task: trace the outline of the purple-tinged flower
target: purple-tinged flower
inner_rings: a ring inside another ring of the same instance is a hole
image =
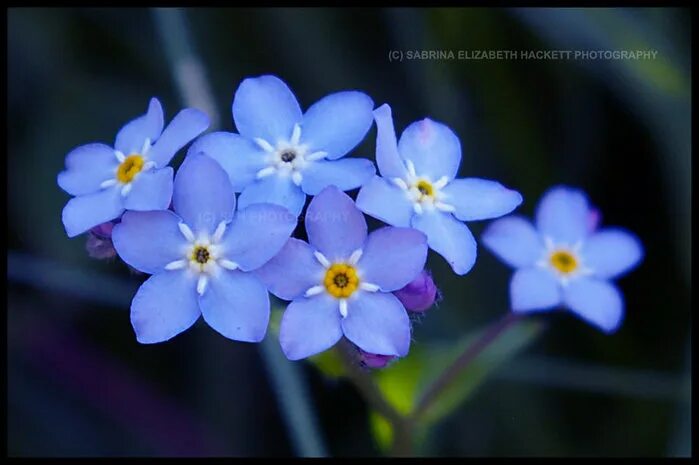
[[[427,235],[429,247],[445,258],[456,274],[465,275],[474,265],[476,257],[476,242],[468,227],[462,222],[495,218],[511,212],[523,201],[518,192],[506,188],[498,182],[476,178],[455,179],[461,160],[460,141],[450,128],[428,118],[413,123],[406,128],[397,143],[390,107],[385,104],[373,112],[377,125],[376,158],[378,167],[382,177],[376,176],[362,187],[357,198],[357,206],[365,213],[393,226],[416,228]]]
[[[515,215],[500,219],[490,224],[483,234],[483,243],[503,261],[516,269],[510,284],[510,295],[512,311],[520,313],[549,310],[561,305],[566,307],[583,319],[608,333],[616,331],[621,323],[624,311],[623,298],[620,292],[610,281],[637,266],[643,258],[642,244],[634,234],[620,228],[592,229],[590,219],[600,214],[590,207],[584,193],[580,190],[562,186],[551,188],[542,198],[536,210],[536,228],[528,220]]]
[[[417,313],[423,313],[433,306],[438,297],[439,291],[431,275],[427,270],[423,270],[419,275],[404,287],[394,292],[394,294],[403,304],[407,311]]]
[[[116,254],[111,238],[112,231],[115,224],[112,220],[101,224],[92,228],[88,231],[88,235],[86,243],[86,249],[90,257],[98,259],[108,259],[114,257]]]
[[[236,200],[227,175],[215,161],[203,155],[196,155],[187,158],[178,171],[174,183],[173,201],[174,211],[126,212],[120,224],[114,227],[112,238],[118,254],[126,263],[143,272],[154,275],[143,283],[132,301],[130,319],[140,343],[155,343],[167,340],[187,329],[202,315],[206,322],[225,337],[238,341],[259,342],[265,335],[270,313],[269,296],[264,285],[251,271],[261,266],[283,247],[296,225],[296,218],[283,208],[275,205],[259,204],[235,211]]]
[[[224,132],[215,132],[198,139],[190,148],[189,153],[203,152],[218,161],[228,173],[235,192],[241,192],[238,202],[242,208],[255,203],[266,202],[282,205],[298,217],[303,208],[307,194],[316,195],[328,185],[334,185],[344,191],[359,187],[374,175],[375,169],[371,160],[355,158],[342,158],[362,140],[372,125],[373,100],[362,92],[354,91],[333,93],[321,99],[303,113],[294,95],[284,82],[274,76],[266,75],[244,80],[237,89],[232,106],[233,117],[239,134]]]
[[[58,174],[57,181],[59,186],[74,197],[63,208],[62,219],[68,237],[74,237],[98,225],[120,217],[125,210],[145,211],[167,209],[172,196],[173,182],[173,169],[167,165],[178,150],[205,130],[209,124],[208,117],[200,111],[192,108],[180,111],[165,129],[161,104],[156,98],[151,98],[147,113],[129,122],[118,132],[113,148],[103,143],[93,143],[77,147],[66,156],[66,170]]]
[[[397,358],[394,356],[374,354],[372,353],[366,352],[358,348],[359,357],[359,361],[361,365],[367,368],[376,369],[380,369],[384,368]]]
[[[423,269],[427,253],[426,237],[418,231],[408,228],[384,227],[367,235],[367,225],[364,217],[350,197],[334,186],[328,186],[310,202],[305,219],[309,243],[291,238],[278,255],[256,272],[273,294],[282,299],[292,301],[283,314],[280,327],[280,342],[285,355],[291,360],[301,359],[323,351],[333,346],[343,335],[362,350],[378,355],[405,356],[409,349],[411,333],[409,318],[404,307],[392,292],[405,286]]]

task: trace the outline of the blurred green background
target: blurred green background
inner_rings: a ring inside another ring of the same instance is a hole
[[[494,179],[521,192],[525,200],[519,211],[529,217],[544,190],[560,182],[582,187],[603,213],[603,224],[624,226],[638,234],[646,247],[645,262],[618,283],[626,296],[626,317],[620,332],[608,337],[564,312],[546,315],[547,330],[515,358],[508,360],[428,434],[419,453],[426,455],[473,456],[683,456],[690,455],[690,346],[691,166],[690,147],[690,10],[670,8],[624,9],[319,9],[195,9],[176,11],[137,9],[16,9],[8,9],[8,318],[8,455],[15,456],[165,455],[169,456],[248,455],[284,456],[304,453],[290,424],[302,417],[318,424],[315,447],[327,455],[379,455],[382,451],[370,432],[367,406],[351,383],[325,377],[307,363],[280,361],[275,341],[262,346],[230,342],[201,323],[166,344],[138,345],[129,322],[129,301],[143,277],[130,273],[122,263],[89,259],[83,238],[67,239],[61,223],[61,209],[69,198],[54,181],[73,147],[96,140],[111,143],[122,124],[145,111],[150,96],[160,97],[169,120],[181,107],[194,105],[211,114],[214,130],[233,130],[230,107],[236,86],[246,77],[270,73],[285,79],[305,108],[329,92],[362,89],[378,104],[391,103],[397,130],[424,116],[446,123],[460,136],[464,153],[460,175]],[[439,256],[430,256],[429,265],[445,298],[415,327],[413,348],[450,343],[506,314],[510,271],[481,246],[475,269],[457,278]],[[389,62],[389,50],[550,50],[658,50],[655,60],[421,60]],[[375,128],[354,154],[373,158]],[[477,239],[485,223],[471,223]]]

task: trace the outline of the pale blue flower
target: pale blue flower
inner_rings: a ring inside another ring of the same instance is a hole
[[[586,196],[582,191],[564,186],[551,188],[542,198],[536,212],[536,227],[520,216],[511,216],[497,220],[488,226],[482,237],[484,245],[506,263],[516,269],[510,284],[510,296],[512,311],[522,313],[550,310],[559,306],[567,307],[575,314],[608,333],[616,331],[620,325],[624,315],[624,303],[621,293],[611,280],[620,276],[639,264],[643,256],[643,248],[637,237],[628,231],[620,228],[605,228],[597,230],[599,212],[589,206]]]
[[[303,113],[294,95],[284,82],[274,76],[267,75],[244,80],[236,91],[232,107],[234,121],[239,133],[217,132],[206,135],[196,141],[188,153],[204,153],[217,160],[228,173],[235,192],[241,193],[238,200],[242,208],[255,203],[266,202],[282,205],[295,215],[299,215],[305,203],[306,195],[315,195],[328,185],[334,185],[344,191],[359,187],[374,175],[375,169],[371,160],[356,158],[342,158],[364,138],[372,123],[373,100],[357,90],[334,93],[322,98]]]
[[[155,343],[167,340],[190,327],[201,315],[208,324],[229,339],[258,343],[265,335],[270,312],[267,288],[251,271],[257,269],[281,250],[296,226],[296,218],[279,205],[259,204],[235,211],[236,200],[227,175],[215,161],[201,154],[188,157],[178,171],[174,182],[173,211],[126,212],[113,230],[112,239],[118,254],[126,263],[140,271],[152,275],[139,289],[132,302],[130,319],[140,343]]]
[[[161,104],[156,98],[151,98],[147,113],[129,122],[118,132],[113,148],[105,144],[95,143],[79,146],[66,156],[66,170],[58,174],[57,182],[62,189],[74,196],[63,209],[62,220],[68,237],[74,237],[98,225],[120,217],[125,210],[145,211],[167,209],[171,201],[173,185],[173,169],[167,166],[177,151],[205,130],[209,124],[208,117],[201,111],[194,109],[185,109],[179,112],[165,129]]]
[[[357,206],[365,213],[393,226],[416,228],[427,235],[429,247],[444,257],[449,263],[456,274],[463,275],[471,269],[476,260],[476,243],[470,229],[462,222],[495,218],[511,212],[523,201],[520,194],[503,186],[498,182],[476,178],[455,179],[461,160],[461,149],[459,139],[449,127],[428,118],[413,123],[406,128],[397,143],[390,108],[386,103],[373,112],[377,125],[376,158],[378,167],[382,177],[376,176],[362,187],[357,198]]]

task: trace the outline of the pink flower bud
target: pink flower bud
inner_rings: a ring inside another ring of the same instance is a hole
[[[362,366],[369,368],[376,369],[384,368],[392,361],[397,357],[393,356],[383,355],[369,353],[362,350],[358,348],[359,355],[359,359]]]
[[[407,311],[422,313],[429,309],[434,303],[438,297],[438,290],[430,274],[427,270],[423,270],[416,278],[407,285],[393,293],[403,304]]]

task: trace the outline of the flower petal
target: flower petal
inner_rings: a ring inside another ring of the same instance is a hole
[[[509,213],[522,203],[522,197],[518,192],[508,189],[498,182],[477,178],[467,178],[452,180],[442,191],[449,196],[443,202],[455,207],[454,216],[463,221],[470,221],[496,218]]]
[[[585,265],[593,270],[595,275],[602,278],[614,278],[634,268],[641,260],[643,256],[643,248],[638,238],[628,231],[618,228],[608,228],[592,234],[584,243],[581,252]]]
[[[166,166],[177,152],[188,143],[208,128],[210,123],[207,115],[201,111],[193,108],[188,108],[180,111],[167,126],[162,133],[155,144],[148,153],[148,158],[156,163],[158,167],[162,167]]]
[[[224,132],[214,132],[198,138],[190,147],[188,151],[188,156],[202,152],[217,161],[227,173],[235,192],[240,192],[249,184],[255,181],[257,172],[266,166],[264,151],[252,141],[234,133]]]
[[[199,297],[199,302],[204,320],[214,329],[227,338],[234,340],[248,342],[260,342],[265,336],[269,320],[270,312],[269,296],[265,287],[254,275],[245,272],[224,270],[217,276],[211,279],[204,294]]]
[[[166,167],[162,169],[156,169],[141,173],[133,180],[131,190],[124,200],[124,207],[129,210],[145,211],[154,210],[164,210],[168,208],[171,202],[173,190],[173,174],[174,170],[170,167]]]
[[[151,98],[147,113],[127,123],[117,134],[114,145],[116,149],[126,155],[134,153],[140,153],[143,147],[146,138],[150,139],[151,143],[160,137],[164,123],[162,106],[157,98]]]
[[[245,79],[238,88],[235,94],[232,106],[234,121],[239,133],[248,138],[261,138],[274,145],[279,139],[288,140],[291,136],[295,124],[302,123],[302,113],[298,103],[293,93],[284,82],[275,76],[265,75],[258,77]]]
[[[338,302],[334,299],[326,295],[320,295],[310,298],[302,298],[292,301],[285,311],[281,320],[279,338],[283,352],[289,360],[296,360],[308,357],[323,351],[335,345],[342,335]]]
[[[407,285],[424,269],[428,249],[426,236],[421,232],[411,228],[384,227],[369,234],[363,249],[363,253],[357,265],[361,272],[361,280],[378,285],[382,291],[391,292]]]
[[[362,92],[354,91],[345,91],[328,95],[311,106],[304,115],[301,136],[301,141],[309,146],[310,151],[324,151],[328,153],[327,158],[333,160],[342,157],[360,143],[373,123],[372,112],[374,103],[371,98]]]
[[[330,185],[334,185],[343,191],[351,190],[359,187],[370,179],[375,173],[374,165],[370,160],[359,158],[347,158],[335,161],[318,161],[310,163],[303,171],[302,187],[305,193],[309,195],[316,195],[326,187]]]
[[[435,181],[444,176],[451,180],[456,176],[461,159],[461,148],[459,139],[450,128],[441,123],[425,118],[408,126],[401,135],[398,145],[399,152],[403,159],[412,161],[419,176],[425,176]]]
[[[173,204],[175,212],[197,233],[204,231],[212,233],[221,221],[228,221],[232,219],[235,208],[235,196],[226,173],[215,160],[202,154],[196,154],[187,158],[180,167],[175,177],[174,185]]]
[[[580,190],[558,185],[545,193],[538,206],[536,213],[536,222],[539,232],[546,237],[551,238],[554,242],[572,245],[585,238],[589,231],[589,207],[585,194]]]
[[[238,198],[239,208],[244,208],[250,205],[261,203],[269,203],[279,205],[285,208],[295,216],[299,216],[305,203],[306,196],[299,186],[295,185],[289,176],[271,175],[247,185]]]
[[[105,144],[95,143],[80,146],[72,150],[66,157],[66,170],[59,173],[57,180],[59,186],[65,191],[72,195],[76,196],[93,193],[100,190],[100,185],[106,180],[114,178],[118,163],[113,149]]]
[[[292,300],[303,295],[308,289],[321,283],[324,276],[325,271],[313,254],[313,249],[305,242],[291,237],[278,254],[254,272],[265,284],[271,293],[284,300]]]
[[[118,188],[114,187],[105,189],[94,193],[76,197],[70,199],[64,208],[62,214],[62,221],[68,237],[74,237],[98,225],[117,218],[124,212],[123,199]]]
[[[145,344],[163,342],[168,340],[192,326],[200,316],[199,306],[196,291],[196,278],[184,270],[166,272],[153,275],[141,285],[131,304],[131,322],[136,334],[138,342]]]
[[[310,245],[323,254],[331,261],[346,259],[356,250],[363,246],[367,233],[367,225],[363,215],[358,209],[350,197],[334,186],[329,186],[314,198],[309,205],[306,214],[305,223]]]
[[[188,243],[182,235],[178,227],[181,219],[172,212],[167,210],[141,212],[129,211],[124,214],[120,223],[114,226],[112,233],[112,241],[117,252],[122,260],[139,271],[151,274],[162,272],[167,264],[183,258]]]
[[[572,311],[588,322],[608,333],[614,333],[619,327],[623,318],[624,308],[623,299],[617,288],[609,282],[588,277],[582,277],[571,281],[564,290],[563,297],[564,301]]]
[[[406,173],[406,168],[402,159],[399,154],[398,148],[392,116],[391,108],[388,104],[384,104],[373,112],[377,127],[376,146],[376,161],[381,175],[386,178],[404,178]]]
[[[358,208],[365,213],[382,221],[393,226],[404,227],[409,227],[411,219],[414,213],[412,202],[408,198],[404,190],[388,182],[383,178],[375,176],[364,185],[363,185],[358,194],[356,202]]]
[[[401,303],[392,293],[371,293],[360,291],[361,294],[349,302],[347,318],[342,319],[342,329],[345,336],[362,350],[375,354],[383,355],[402,356],[406,355],[409,350],[411,335],[410,322],[406,311]]]
[[[481,238],[484,245],[504,262],[515,268],[531,266],[544,254],[544,245],[538,232],[528,220],[518,216],[513,215],[493,221],[484,231]]]
[[[510,283],[510,297],[512,310],[515,312],[526,312],[548,310],[560,304],[561,302],[561,296],[560,287],[555,277],[550,271],[539,268],[532,267],[530,268],[523,268],[516,271],[513,276]]]
[[[413,227],[423,232],[427,235],[429,247],[445,258],[456,274],[461,275],[466,274],[474,265],[476,258],[477,247],[475,239],[467,226],[456,219],[452,215],[436,211],[432,211],[418,215],[414,215],[411,222]]]
[[[255,204],[238,211],[235,215],[224,236],[222,242],[225,257],[232,260],[238,264],[242,270],[249,271],[258,268],[275,256],[283,247],[296,227],[297,218],[281,206],[269,204]]]

